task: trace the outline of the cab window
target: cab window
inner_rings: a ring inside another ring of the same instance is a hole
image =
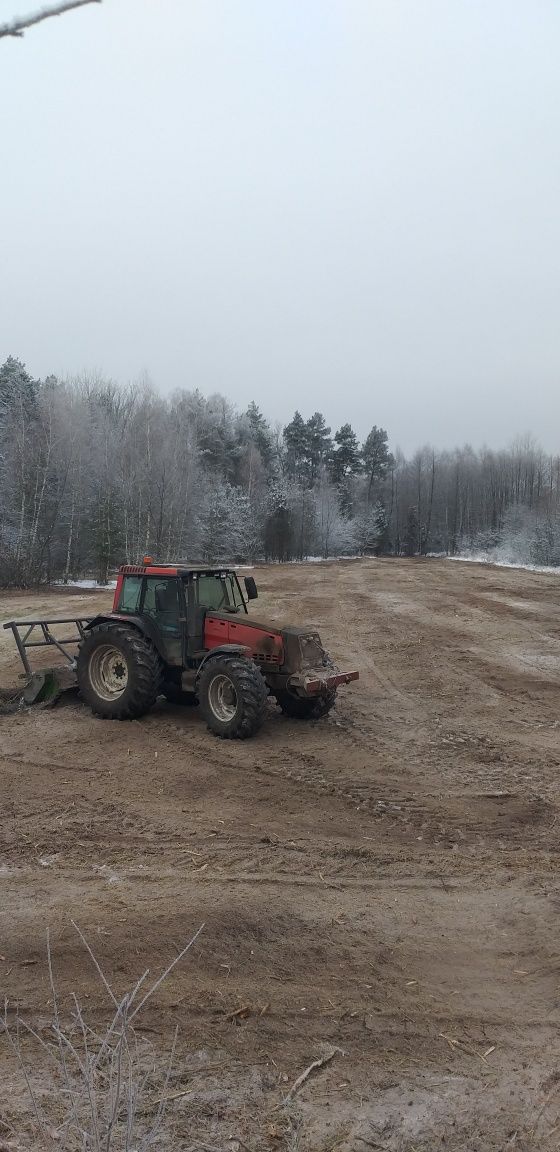
[[[142,577],[136,576],[125,576],[123,580],[118,607],[118,612],[136,614],[139,612],[140,599],[142,587]]]
[[[152,617],[163,631],[176,632],[179,628],[179,615],[178,582],[176,578],[147,577],[146,581],[143,605],[143,612]]]
[[[197,603],[202,606],[215,609],[223,609],[229,605],[229,600],[227,597],[225,582],[219,574],[199,575],[194,582],[195,586],[195,598]]]
[[[245,605],[235,577],[230,574],[218,573],[214,574],[210,573],[198,576],[194,581],[196,603],[207,608],[218,610],[228,610],[232,611],[245,609]]]
[[[230,603],[241,610],[245,610],[245,603],[237,580],[234,575],[229,575],[227,578],[227,582],[230,599]]]

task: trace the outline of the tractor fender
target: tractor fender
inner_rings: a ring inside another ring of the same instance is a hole
[[[195,684],[197,684],[203,669],[213,659],[222,655],[237,655],[252,659],[252,651],[248,646],[239,644],[230,643],[225,643],[212,648],[204,657],[197,669]]]
[[[152,643],[158,653],[164,662],[166,661],[166,653],[158,629],[151,624],[151,622],[141,617],[127,614],[110,613],[108,614],[100,614],[90,620],[85,627],[85,631],[91,631],[100,625],[106,623],[110,624],[114,623],[121,624],[135,628]]]

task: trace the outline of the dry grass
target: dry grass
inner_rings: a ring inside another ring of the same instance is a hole
[[[10,1005],[5,1001],[3,1026],[8,1045],[23,1079],[31,1107],[35,1149],[56,1147],[61,1152],[143,1152],[162,1145],[165,1135],[166,1108],[177,1039],[176,1031],[171,1050],[163,1060],[135,1030],[134,1021],[158,988],[190,949],[202,930],[202,926],[161,975],[146,989],[149,969],[120,1000],[116,997],[92,949],[78,926],[73,924],[94,966],[108,998],[108,1016],[103,1030],[91,1027],[77,998],[72,996],[72,1011],[68,1022],[62,1023],[49,937],[47,932],[47,956],[53,1015],[44,1037],[17,1013],[10,1021]],[[35,1041],[46,1059],[37,1062],[37,1047],[33,1045],[33,1058],[26,1053],[28,1037]],[[19,1147],[9,1143],[5,1147]]]

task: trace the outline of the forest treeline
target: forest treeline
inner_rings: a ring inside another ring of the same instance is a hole
[[[408,459],[390,451],[387,432],[374,424],[362,443],[348,422],[333,431],[322,413],[296,414],[282,427],[272,425],[254,401],[241,413],[223,396],[183,390],[164,398],[147,383],[125,388],[100,378],[34,380],[21,362],[10,356],[0,368],[0,585],[13,587],[90,575],[105,583],[117,564],[136,561],[144,554],[206,562],[304,559],[309,556],[454,554],[471,550],[547,565],[560,563],[560,457],[548,458],[529,437],[506,451],[459,449],[444,453],[425,446]]]

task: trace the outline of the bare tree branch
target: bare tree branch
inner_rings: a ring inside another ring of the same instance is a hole
[[[9,22],[0,26],[0,38],[5,37],[22,37],[25,30],[51,17],[58,16],[66,12],[91,3],[101,3],[103,0],[65,0],[62,3],[43,9],[36,13],[26,17],[16,18]]]

